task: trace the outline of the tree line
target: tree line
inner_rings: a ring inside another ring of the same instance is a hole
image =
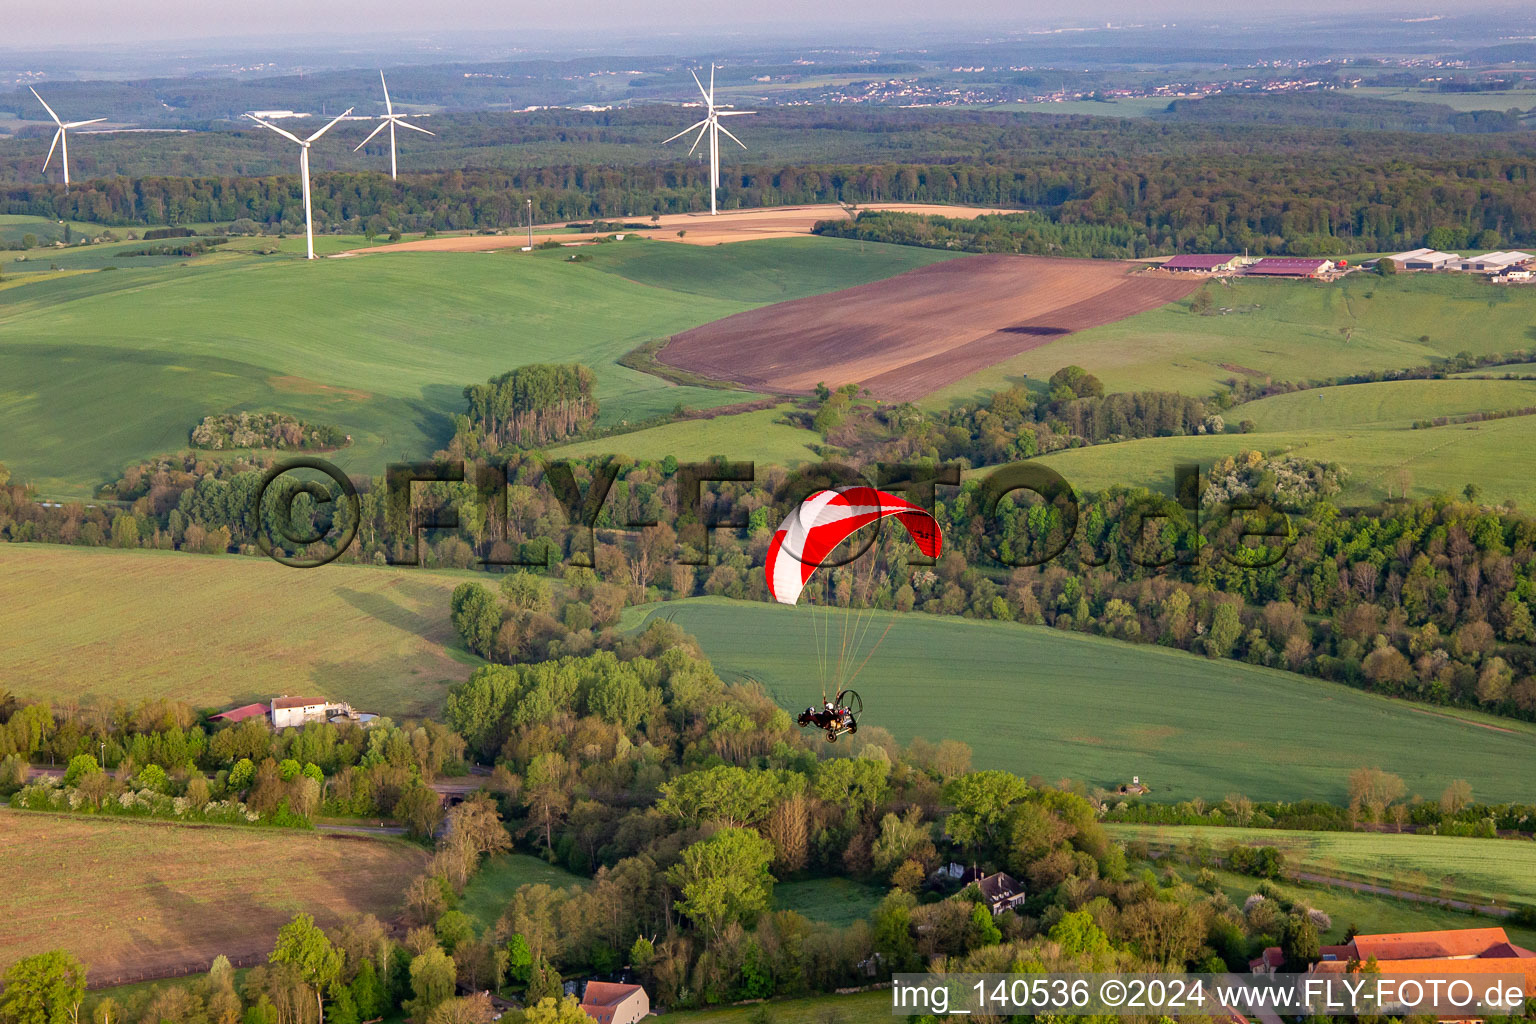
[[[1030,226],[1043,244],[1071,245],[1082,254],[1107,250],[1138,256],[1190,251],[1290,252],[1300,255],[1413,248],[1441,227],[1476,236],[1493,231],[1508,245],[1536,240],[1536,157],[1523,134],[1457,137],[1453,146],[1439,136],[1163,124],[1071,119],[1046,124],[980,120],[957,128],[975,141],[967,157],[912,161],[734,165],[722,175],[721,200],[725,209],[801,203],[931,202],[1034,209],[1050,223]],[[402,230],[493,229],[519,225],[525,198],[532,198],[537,219],[550,222],[695,211],[707,205],[707,172],[688,162],[655,163],[648,159],[630,164],[601,162],[494,170],[455,170],[407,176],[397,183],[380,174],[340,171],[315,175],[315,217],[322,230],[360,231],[374,217]],[[122,225],[249,220],[278,229],[294,229],[302,222],[302,200],[295,177],[183,177],[149,176],[78,181],[67,194],[55,185],[15,184],[0,187],[0,212]]]

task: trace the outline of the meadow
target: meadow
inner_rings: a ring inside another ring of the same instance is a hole
[[[391,716],[436,714],[449,685],[463,680],[481,660],[464,649],[448,618],[450,590],[472,574],[414,568],[333,564],[316,570],[294,570],[260,557],[194,555],[144,550],[122,551],[51,545],[0,544],[0,662],[6,665],[5,686],[15,692],[58,701],[171,698],[203,707],[225,707],[284,694],[313,693]]]
[[[475,920],[478,929],[493,927],[516,892],[525,885],[545,884],[555,888],[581,887],[588,884],[588,880],[549,863],[538,857],[522,853],[507,853],[487,858],[461,894],[458,908]]]
[[[218,253],[170,266],[48,275],[0,288],[0,459],[51,497],[84,497],[134,460],[185,447],[188,430],[205,415],[242,409],[279,411],[344,428],[355,440],[333,458],[348,471],[379,474],[387,462],[422,457],[447,444],[465,385],[529,362],[580,360],[596,371],[602,424],[620,424],[684,408],[707,408],[742,400],[741,391],[678,386],[617,364],[616,359],[641,343],[761,304],[872,281],[951,255],[895,246],[806,238],[743,243],[727,250],[638,241],[583,249],[592,259],[570,264],[564,252],[469,254],[381,254],[311,264],[290,258]]]
[[[1461,493],[1468,483],[1476,484],[1484,500],[1515,502],[1526,508],[1536,504],[1536,486],[1527,461],[1510,455],[1529,450],[1536,439],[1536,417],[1524,416],[1415,430],[1404,424],[1385,429],[1371,424],[1262,432],[1149,438],[1061,451],[1038,460],[1059,472],[1079,491],[1095,492],[1113,486],[1141,486],[1171,494],[1176,463],[1196,462],[1207,468],[1217,459],[1248,449],[1341,464],[1349,474],[1335,502],[1345,505],[1374,504],[1389,496],[1400,496],[1405,482],[1410,498]]]
[[[813,921],[840,927],[869,918],[886,893],[885,887],[840,877],[827,877],[802,880],[780,881],[774,887],[774,910],[793,910]]]
[[[892,1020],[890,991],[871,991],[848,994],[771,1001],[764,1004],[750,1004],[664,1013],[655,1018],[655,1024],[751,1024],[762,1019],[759,1015],[766,1010],[768,1024],[889,1024]]]
[[[928,406],[946,406],[998,388],[1046,378],[1063,366],[1077,363],[1101,377],[1108,391],[1165,390],[1204,395],[1233,377],[1315,380],[1422,364],[1463,351],[1479,354],[1529,348],[1536,331],[1536,289],[1493,287],[1468,275],[1401,274],[1389,279],[1361,273],[1333,283],[1244,279],[1205,285],[1214,303],[1210,313],[1191,312],[1190,299],[1058,339],[962,380],[926,399]]]
[[[1218,852],[1231,842],[1282,849],[1293,868],[1341,878],[1372,881],[1394,887],[1441,896],[1509,904],[1536,904],[1536,841],[1507,839],[1484,839],[1373,832],[1311,832],[1267,829],[1109,824],[1110,833],[1122,841],[1143,840],[1156,844],[1184,845],[1197,838]],[[1481,799],[1500,799],[1480,792],[1474,783],[1474,793]]]
[[[19,958],[62,947],[83,960],[92,984],[106,984],[186,970],[203,970],[216,955],[264,959],[280,927],[299,911],[310,912],[322,927],[334,927],[350,914],[395,915],[405,888],[426,862],[426,851],[400,841],[331,837],[274,830],[184,825],[0,810],[0,867],[7,880],[6,914],[0,916],[0,970]]]
[[[1530,796],[1524,781],[1536,770],[1536,726],[1463,712],[1452,714],[1289,673],[1157,647],[1008,623],[915,615],[896,615],[886,638],[852,684],[864,696],[866,725],[883,727],[904,743],[916,737],[962,740],[972,747],[976,768],[1002,768],[1052,781],[1065,777],[1108,788],[1141,776],[1158,802],[1241,793],[1256,799],[1345,801],[1347,775],[1360,766],[1376,766],[1404,777],[1410,791],[1435,798],[1454,779],[1466,777],[1481,800],[1518,800]],[[696,636],[724,679],[756,679],[786,708],[797,711],[822,696],[810,608],[695,598],[652,610]],[[856,736],[828,753],[859,750]],[[872,636],[885,629],[885,621],[875,621]],[[833,619],[833,644],[842,627]]]
[[[1536,942],[1536,931],[1435,905],[1362,893],[1340,886],[1329,886],[1285,880],[1271,883],[1287,898],[1328,914],[1333,925],[1320,936],[1325,943],[1342,944],[1352,928],[1357,932],[1382,933],[1489,927],[1498,922],[1516,944],[1529,948]],[[1258,887],[1259,879],[1220,869],[1214,871],[1222,890],[1239,907]],[[1188,881],[1194,881],[1197,872],[1193,867],[1181,866],[1178,873]]]

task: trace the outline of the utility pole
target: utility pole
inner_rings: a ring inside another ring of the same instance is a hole
[[[528,243],[530,250],[533,246],[533,234],[532,230],[533,224],[533,216],[531,198],[526,199],[527,207]]]

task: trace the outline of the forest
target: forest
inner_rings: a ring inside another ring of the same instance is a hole
[[[908,162],[740,164],[723,167],[721,199],[723,209],[806,203],[928,202],[1031,209],[1045,219],[1037,228],[1046,250],[1086,256],[1102,248],[1134,256],[1211,251],[1295,253],[1377,251],[1417,247],[1437,228],[1477,237],[1489,231],[1506,246],[1536,241],[1536,154],[1525,135],[1443,136],[1211,125],[1155,124],[1093,119],[1001,120],[975,116],[929,142],[944,142],[952,156]],[[657,162],[651,150],[640,163],[604,161],[502,170],[465,170],[409,175],[394,183],[382,174],[340,171],[315,175],[315,217],[320,230],[483,230],[517,226],[525,198],[533,199],[535,220],[546,223],[693,211],[704,208],[706,170],[691,162]],[[272,231],[297,230],[303,205],[295,177],[143,177],[78,181],[67,194],[57,185],[0,185],[0,212],[128,225],[254,222]],[[894,122],[890,131],[911,133],[918,146],[937,128],[919,120]]]

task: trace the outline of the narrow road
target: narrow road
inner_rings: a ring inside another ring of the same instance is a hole
[[[1511,908],[1465,900],[1441,897],[1424,893],[1306,871],[1295,871],[1284,875],[1287,879],[1310,884],[1343,888],[1369,895],[1380,895],[1405,901],[1441,907],[1467,913],[1503,918],[1511,917],[1514,912]],[[1148,850],[1154,859],[1174,853],[1174,849],[1153,847]]]
[[[1297,880],[1321,885],[1341,887],[1366,894],[1386,896],[1407,901],[1439,906],[1464,912],[1496,917],[1510,917],[1513,912],[1511,908],[1454,899],[1450,899],[1417,892],[1308,872],[1299,871],[1290,876]]]

